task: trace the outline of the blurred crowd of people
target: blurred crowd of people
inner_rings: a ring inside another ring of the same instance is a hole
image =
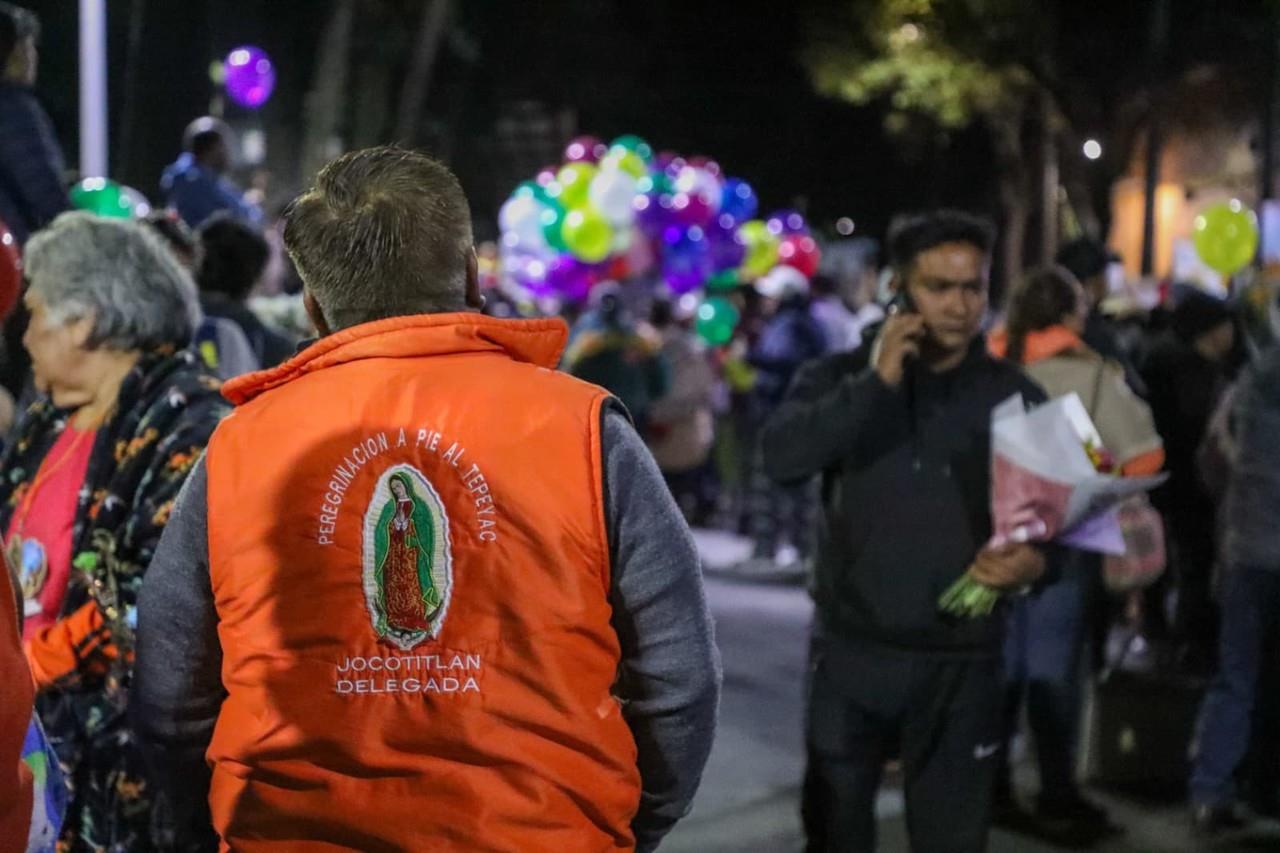
[[[731,569],[745,579],[791,575],[809,581],[817,604],[809,684],[804,820],[811,851],[875,849],[874,797],[888,763],[900,762],[915,850],[981,850],[992,822],[1087,845],[1121,829],[1080,787],[1080,717],[1092,679],[1117,668],[1188,678],[1206,691],[1197,730],[1168,749],[1192,749],[1192,828],[1207,835],[1238,824],[1244,799],[1260,814],[1280,814],[1280,740],[1250,722],[1280,703],[1275,631],[1280,613],[1280,544],[1270,509],[1280,504],[1280,353],[1280,276],[1265,268],[1239,279],[1232,300],[1177,281],[1140,301],[1103,242],[1085,237],[1064,244],[1053,264],[1016,276],[1001,306],[989,299],[994,228],[967,214],[943,211],[897,221],[881,255],[855,277],[785,272],[726,290],[741,318],[729,343],[711,347],[696,332],[697,299],[669,295],[653,280],[597,285],[586,305],[559,306],[571,327],[560,369],[605,389],[622,404],[689,526],[728,530],[751,540],[752,556]],[[17,625],[0,622],[4,642],[19,637],[34,689],[0,656],[5,682],[24,686],[0,701],[0,723],[37,711],[22,752],[55,757],[44,776],[27,773],[25,797],[48,798],[29,832],[40,841],[40,814],[64,810],[67,849],[143,850],[154,842],[151,793],[129,713],[139,592],[183,485],[228,409],[219,392],[222,381],[284,363],[320,332],[281,240],[282,220],[266,216],[230,179],[231,131],[211,117],[194,121],[158,184],[165,205],[134,224],[69,211],[61,153],[31,87],[36,78],[38,22],[27,12],[0,3],[0,217],[24,252],[25,289],[3,328],[4,455],[0,462],[0,527],[16,581]],[[1167,544],[1167,570],[1136,590],[1108,590],[1102,557],[1061,547],[990,546],[990,411],[1014,392],[1033,403],[1077,393],[1122,476],[1169,475],[1144,508]],[[990,617],[959,622],[938,612],[937,597],[965,571],[1010,596]],[[1010,773],[1024,714],[1034,747],[1040,789],[1028,805]],[[492,281],[484,311],[497,319],[540,315],[542,307]],[[8,802],[0,804],[0,838],[26,821]]]

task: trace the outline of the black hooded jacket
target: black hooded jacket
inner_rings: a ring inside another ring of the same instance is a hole
[[[764,436],[765,470],[778,482],[795,482],[822,474],[824,508],[813,593],[823,632],[924,652],[981,656],[999,654],[1003,615],[1001,608],[986,619],[958,620],[938,613],[937,600],[965,571],[990,536],[990,416],[994,407],[1018,392],[1028,404],[1044,402],[1045,393],[1012,364],[989,356],[978,336],[960,366],[939,374],[911,365],[900,389],[890,389],[870,366],[870,340],[856,352],[829,357],[802,369],[787,398],[767,424]]]

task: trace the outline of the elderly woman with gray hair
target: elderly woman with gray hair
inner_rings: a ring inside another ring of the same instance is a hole
[[[25,618],[23,643],[38,692],[37,708],[72,783],[73,794],[62,837],[72,849],[146,850],[151,846],[148,830],[151,809],[126,714],[133,658],[136,595],[179,490],[225,410],[217,382],[188,348],[199,317],[197,292],[189,275],[156,237],[135,223],[68,212],[30,239],[25,258],[31,321],[23,341],[32,358],[38,400],[24,413],[0,465],[0,524],[7,555],[19,573]]]

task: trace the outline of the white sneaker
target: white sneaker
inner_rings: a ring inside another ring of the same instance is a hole
[[[779,568],[788,568],[799,562],[800,558],[800,554],[798,550],[795,546],[788,543],[781,546],[776,550],[775,554],[774,561]]]

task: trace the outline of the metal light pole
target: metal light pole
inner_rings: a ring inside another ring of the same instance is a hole
[[[1259,202],[1258,206],[1264,227],[1263,234],[1268,233],[1267,224],[1273,215],[1271,202],[1275,199],[1276,149],[1276,130],[1277,120],[1280,116],[1280,18],[1280,11],[1268,5],[1268,27],[1267,62],[1268,83],[1262,113],[1262,128],[1261,139],[1262,159],[1260,171]],[[1260,241],[1255,262],[1259,267],[1265,262],[1267,252],[1274,254],[1277,247],[1265,245],[1265,239]]]
[[[99,177],[108,175],[106,15],[106,0],[79,0],[80,78],[80,170],[82,177]]]

